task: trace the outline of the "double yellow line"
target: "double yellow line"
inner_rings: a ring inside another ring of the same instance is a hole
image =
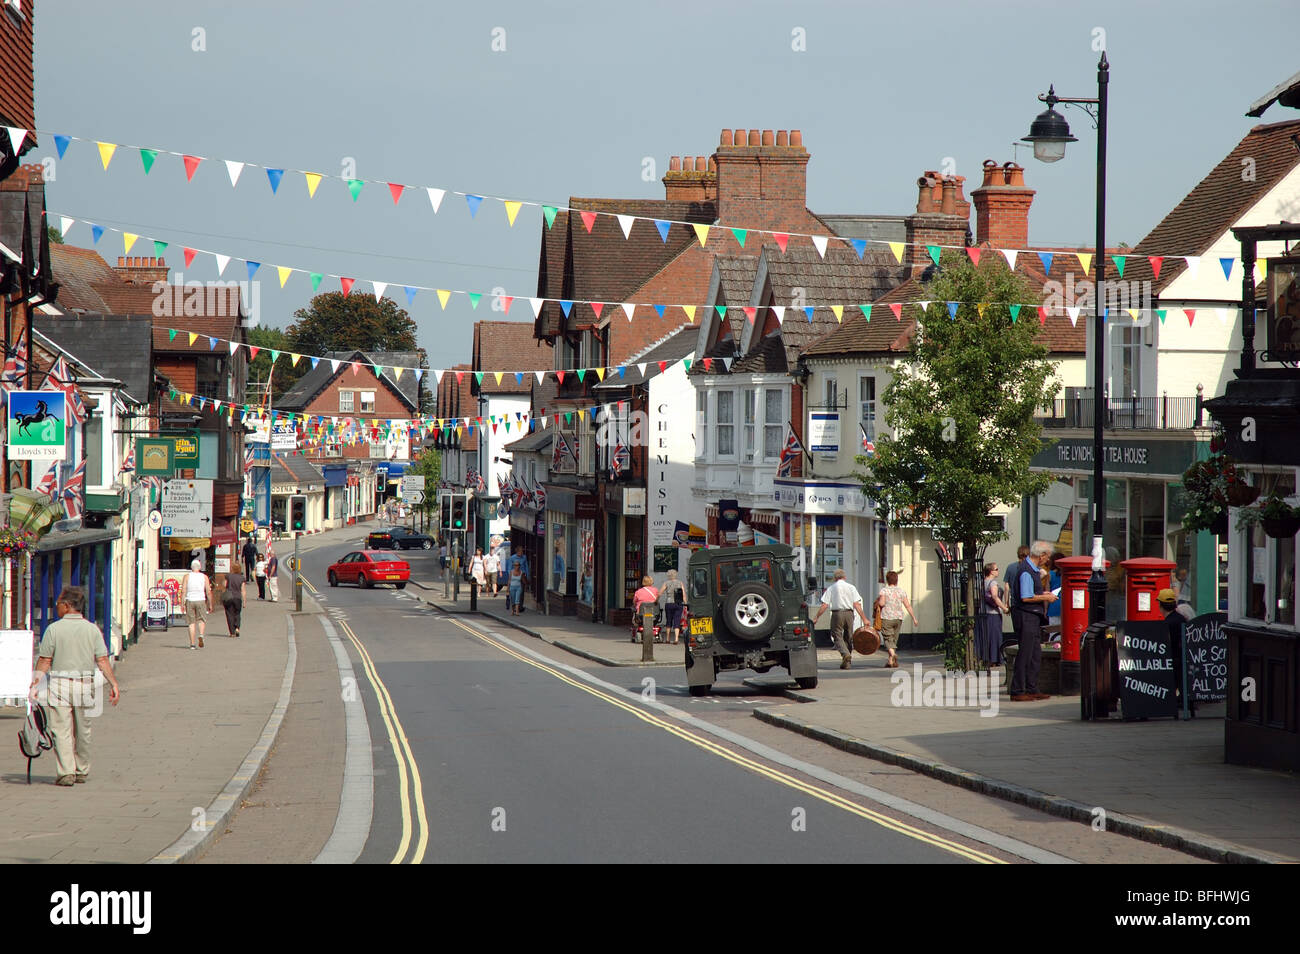
[[[452,617],[450,622],[495,648],[568,684],[627,712],[641,720],[748,770],[895,832],[977,863],[988,864],[1005,864],[1001,859],[899,821],[865,807],[828,790],[799,779],[726,748],[705,737],[658,717],[631,703],[602,691],[561,671],[522,654]]]
[[[375,694],[398,769],[402,833],[397,850],[389,864],[421,864],[426,852],[429,832],[422,788],[422,782],[417,763],[391,697],[369,653],[346,621],[335,620],[356,649]],[[316,596],[319,591],[303,576],[304,585]],[[412,846],[413,828],[418,829]]]

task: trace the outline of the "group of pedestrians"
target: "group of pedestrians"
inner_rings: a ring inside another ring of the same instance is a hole
[[[642,579],[642,586],[635,591],[633,598],[633,609],[634,627],[647,606],[654,606],[656,614],[662,621],[661,632],[669,645],[679,644],[686,607],[686,596],[684,584],[678,579],[677,570],[668,570],[663,587],[656,587],[652,576],[646,574]]]
[[[271,602],[277,602],[279,597],[278,578],[279,561],[273,547],[268,544],[265,552],[259,552],[253,537],[249,535],[241,551],[242,562],[233,562],[225,577],[219,600],[226,618],[229,638],[241,637],[242,610],[248,598],[248,585],[251,580],[256,582],[259,600],[266,600],[269,590]],[[211,579],[202,570],[201,560],[194,559],[182,585],[190,645],[191,650],[203,649],[206,632],[206,615],[215,611],[216,597]]]
[[[898,668],[897,649],[905,612],[915,624],[919,624],[907,594],[898,584],[898,574],[894,571],[888,572],[873,604],[873,617],[869,619],[864,611],[862,597],[856,586],[848,582],[846,572],[841,568],[835,572],[834,581],[822,594],[819,607],[812,621],[815,625],[828,609],[831,613],[831,636],[836,649],[841,655],[841,669],[850,669],[852,665],[852,648],[851,643],[855,613],[861,620],[864,628],[876,632],[887,652],[884,668]]]
[[[524,594],[531,578],[530,567],[522,545],[516,546],[513,555],[506,544],[495,550],[490,549],[486,555],[481,547],[476,549],[468,568],[470,579],[486,594],[497,595],[505,593],[511,615],[522,615]]]
[[[1040,541],[1017,549],[1017,561],[1008,568],[1002,581],[997,579],[998,565],[994,561],[985,566],[975,644],[976,654],[987,670],[1001,664],[1004,658],[1003,617],[1009,614],[1018,648],[1009,688],[1010,700],[1015,703],[1048,699],[1049,695],[1038,691],[1038,679],[1041,666],[1041,647],[1045,628],[1055,619],[1059,620],[1059,572],[1053,565],[1059,556],[1048,543]]]

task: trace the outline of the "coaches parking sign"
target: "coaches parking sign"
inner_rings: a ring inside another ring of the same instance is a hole
[[[49,461],[64,460],[66,456],[65,442],[66,396],[63,391],[44,390],[40,391],[9,391],[8,396],[8,455],[10,459],[45,460]]]

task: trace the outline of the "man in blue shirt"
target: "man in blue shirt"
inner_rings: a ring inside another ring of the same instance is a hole
[[[1017,578],[1012,590],[1012,614],[1020,639],[1013,675],[1009,688],[1010,700],[1014,702],[1036,701],[1051,698],[1048,694],[1038,692],[1037,684],[1041,661],[1041,634],[1047,620],[1047,607],[1059,597],[1043,587],[1041,571],[1050,558],[1052,550],[1049,544],[1039,541],[1031,545],[1029,557],[1017,565]]]

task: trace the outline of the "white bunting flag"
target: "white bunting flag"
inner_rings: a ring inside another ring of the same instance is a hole
[[[10,127],[6,126],[11,146],[11,155],[17,156],[23,142],[26,137],[28,130],[16,127]]]
[[[1067,307],[1066,310],[1072,324],[1072,326],[1076,326],[1080,315],[1081,309],[1078,305],[1071,307]]]
[[[235,341],[229,341],[229,350],[231,355],[234,355],[237,351],[239,347],[239,343]]]
[[[540,315],[540,311],[545,300],[541,298],[529,298],[528,300],[536,318]]]
[[[1018,252],[1017,250],[1002,250],[1010,268],[1014,271],[1016,263]]]
[[[632,303],[623,302],[621,306],[625,313],[628,321],[631,322],[633,318],[633,314],[636,306]]]
[[[638,370],[642,379],[644,379],[646,374],[646,369],[647,365],[645,362],[637,363]]]
[[[381,299],[387,287],[387,283],[381,282],[376,282],[372,281],[372,285],[374,290],[374,294],[377,302]]]
[[[236,186],[239,177],[245,164],[239,161],[225,160],[225,162],[232,187]]]
[[[440,205],[446,190],[434,188],[427,188],[428,195],[432,205],[435,215],[439,210]]]
[[[337,372],[340,364],[340,361],[336,359],[330,359],[332,372]]]
[[[443,369],[434,369],[435,383],[440,384],[442,378],[444,373]]]
[[[547,373],[543,370],[538,370],[534,372],[534,373],[539,384],[543,382],[545,373]]]
[[[819,254],[820,257],[824,258],[828,243],[828,236],[813,235],[812,237],[812,241]]]
[[[1227,325],[1235,321],[1235,317],[1236,309],[1232,308],[1217,308],[1216,311],[1221,324]]]
[[[1192,278],[1196,278],[1199,272],[1200,258],[1199,256],[1183,256]]]
[[[69,230],[76,220],[67,216],[60,216],[60,230],[61,234],[65,239]]]
[[[785,306],[780,306],[772,305],[771,309],[775,316],[779,324],[782,324],[785,310]]]
[[[624,235],[625,239],[630,238],[630,230],[635,220],[634,216],[620,214],[616,216]]]
[[[230,256],[217,253],[213,253],[218,269],[219,275],[223,275],[225,267],[229,264]]]

